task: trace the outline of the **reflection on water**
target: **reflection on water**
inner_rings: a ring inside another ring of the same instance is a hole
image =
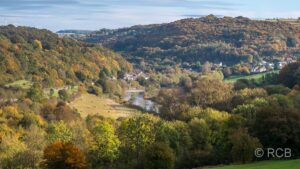
[[[127,90],[125,94],[124,100],[130,104],[141,108],[145,111],[159,113],[159,105],[152,101],[144,98],[144,91],[140,90]]]

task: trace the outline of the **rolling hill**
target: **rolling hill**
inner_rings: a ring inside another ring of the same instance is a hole
[[[56,34],[49,31],[26,27],[16,27],[12,25],[0,27],[0,77],[2,85],[19,80],[27,80],[35,82],[40,82],[45,86],[62,86],[68,84],[68,85],[80,82],[91,81],[98,78],[100,70],[105,69],[109,71],[112,75],[116,76],[121,72],[125,72],[130,70],[132,66],[124,58],[110,50],[98,45],[88,44],[74,40],[70,38],[61,38]]]
[[[104,29],[94,32],[80,40],[87,42],[96,43],[100,43],[109,48],[121,53],[138,67],[144,62],[153,67],[160,65],[168,65],[185,64],[190,65],[202,63],[207,61],[218,63],[222,62],[229,66],[235,65],[241,63],[254,63],[263,60],[280,60],[286,57],[300,57],[299,49],[300,27],[287,21],[271,21],[253,20],[242,17],[233,18],[229,17],[220,18],[210,15],[209,16],[200,18],[194,18],[179,20],[171,23],[150,25],[142,25],[119,29],[112,30]]]

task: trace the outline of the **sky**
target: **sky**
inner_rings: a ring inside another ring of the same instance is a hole
[[[180,19],[194,17],[200,17],[206,15],[213,14],[219,16],[243,16],[256,19],[275,18],[296,18],[300,17],[300,0],[0,0],[0,25],[13,24],[19,26],[28,26],[40,28],[44,28],[55,31],[66,29],[97,30],[103,28],[116,28],[127,27],[135,25],[171,22]]]

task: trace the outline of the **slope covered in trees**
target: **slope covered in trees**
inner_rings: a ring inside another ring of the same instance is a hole
[[[139,63],[144,60],[151,65],[156,67],[163,64],[172,65],[185,63],[189,64],[193,64],[197,62],[202,64],[207,61],[217,63],[222,62],[229,66],[243,62],[248,63],[258,62],[262,59],[268,60],[281,59],[285,57],[299,57],[299,45],[300,29],[294,24],[282,21],[262,21],[252,20],[242,17],[233,18],[229,17],[219,18],[211,15],[206,17],[194,19],[185,19],[176,21],[171,23],[163,24],[140,26],[135,26],[128,28],[109,30],[105,29],[92,33],[83,40],[87,42],[101,43],[105,46],[125,54],[127,58],[136,63]]]
[[[293,63],[282,69],[279,75],[275,74],[266,76],[260,79],[240,79],[233,84],[225,82],[213,76],[199,77],[192,77],[179,87],[163,88],[155,99],[161,106],[160,113],[155,115],[143,114],[115,119],[108,118],[99,114],[84,116],[80,116],[77,110],[71,109],[68,104],[57,98],[37,100],[36,97],[25,97],[13,103],[9,102],[0,104],[0,168],[7,169],[31,168],[40,169],[97,169],[101,168],[118,169],[179,169],[192,168],[234,163],[249,163],[255,161],[275,159],[266,153],[261,159],[254,156],[255,149],[262,148],[267,152],[267,148],[279,149],[277,158],[284,160],[298,159],[300,155],[300,63]],[[292,154],[286,158],[280,158],[282,147],[291,149]],[[289,81],[283,77],[294,77],[296,81]],[[274,169],[272,160],[266,168]],[[37,96],[36,89],[30,91],[31,95]],[[260,165],[255,168],[264,168]]]
[[[131,66],[128,62],[119,55],[99,45],[93,45],[80,42],[67,38],[61,38],[57,35],[49,31],[25,27],[15,27],[10,25],[0,27],[0,74],[1,84],[5,84],[16,80],[23,79],[35,82],[39,82],[46,86],[60,86],[73,84],[80,81],[90,81],[98,78],[100,70],[105,69],[115,76],[122,72],[130,70]]]

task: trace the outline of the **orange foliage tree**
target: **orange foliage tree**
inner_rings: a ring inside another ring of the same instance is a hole
[[[56,142],[52,144],[47,146],[44,151],[44,159],[43,166],[48,169],[86,169],[87,167],[86,160],[85,156],[80,149],[77,148],[74,144],[70,143],[69,143]]]

